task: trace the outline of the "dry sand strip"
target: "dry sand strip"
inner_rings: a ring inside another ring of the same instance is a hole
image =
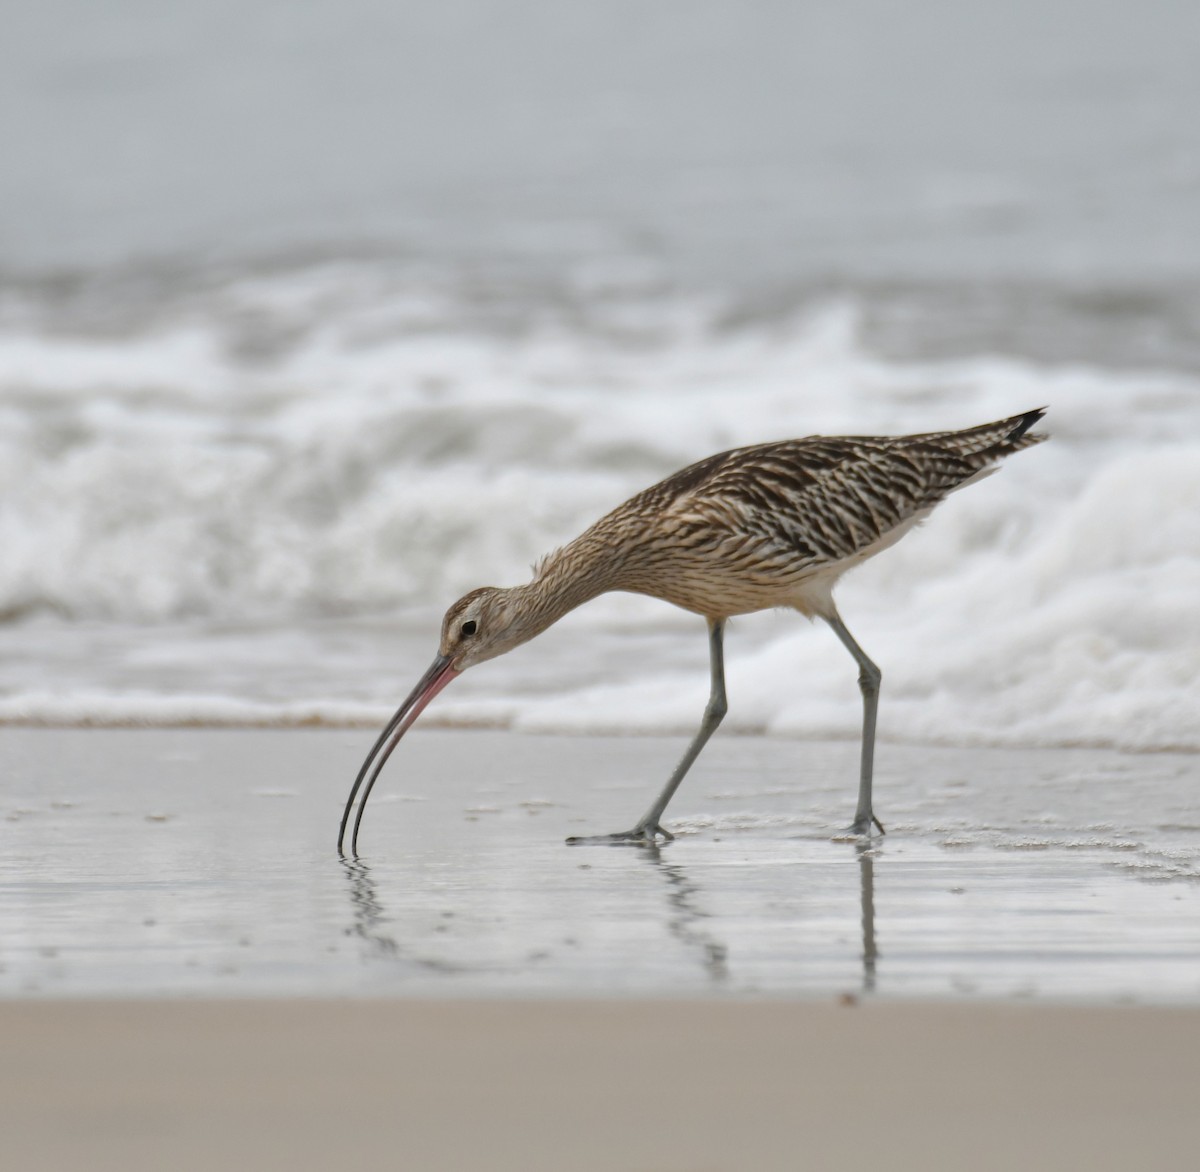
[[[467,1002],[286,1000],[253,1002],[11,1002],[0,1004],[0,1144],[4,1166],[25,1170],[296,1170],[337,1167],[459,1172],[702,1172],[793,1169],[1162,1169],[1194,1166],[1200,1155],[1200,1009],[879,1003],[861,1006],[782,1002]]]

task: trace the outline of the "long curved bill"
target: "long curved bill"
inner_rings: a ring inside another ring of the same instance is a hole
[[[349,818],[360,790],[362,794],[351,837],[351,855],[357,855],[357,838],[364,810],[374,784],[388,758],[404,734],[432,699],[460,672],[454,669],[450,657],[439,655],[385,727],[364,761],[348,798],[340,824],[338,840],[338,855],[345,857],[343,846]]]

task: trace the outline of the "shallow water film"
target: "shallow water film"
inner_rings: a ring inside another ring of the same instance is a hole
[[[679,837],[657,849],[564,845],[566,836],[625,829],[641,814],[681,746],[673,739],[528,736],[482,731],[415,730],[385,772],[365,818],[358,859],[339,860],[334,845],[341,805],[372,732],[275,730],[65,730],[0,730],[0,766],[7,780],[0,822],[0,994],[13,995],[767,995],[811,997],[1012,998],[1193,1003],[1200,999],[1200,763],[1195,756],[1067,750],[1022,752],[880,745],[875,804],[889,832],[866,849],[830,840],[852,811],[857,745],[758,737],[717,737],[678,796],[665,821]]]

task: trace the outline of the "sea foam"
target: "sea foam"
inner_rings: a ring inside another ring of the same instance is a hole
[[[862,343],[856,302],[844,297],[790,316],[733,321],[721,301],[631,285],[582,291],[577,305],[544,304],[519,319],[481,319],[464,294],[342,263],[273,276],[232,277],[119,331],[53,328],[33,312],[8,312],[0,336],[0,613],[13,667],[0,675],[0,718],[35,720],[281,722],[377,720],[432,653],[437,611],[473,585],[522,581],[535,560],[633,492],[692,460],[733,445],[815,433],[885,434],[962,427],[1046,404],[1051,442],[1010,458],[997,475],[948,499],[922,528],[845,580],[838,595],[845,621],[884,671],[881,735],[948,742],[1200,749],[1200,387],[1190,374],[1050,365],[995,355],[921,362],[888,361]],[[707,683],[700,621],[644,598],[616,597],[596,602],[520,653],[477,669],[436,703],[427,720],[503,723],[538,730],[687,730],[699,716]],[[730,727],[792,735],[855,735],[860,717],[854,666],[830,632],[785,613],[735,621],[728,640]],[[329,665],[325,672],[291,667],[263,632],[299,631],[291,653]],[[134,668],[126,650],[159,641],[170,665]],[[214,628],[240,632],[219,670],[208,663]]]

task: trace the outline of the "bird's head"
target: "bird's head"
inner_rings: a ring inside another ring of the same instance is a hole
[[[527,629],[515,604],[512,590],[493,587],[481,587],[463,596],[448,609],[443,619],[438,655],[450,663],[456,673],[504,653],[524,642],[536,632]]]
[[[345,806],[339,834],[338,851],[342,853],[348,819],[361,788],[362,793],[351,839],[351,853],[356,854],[357,834],[367,799],[382,767],[401,738],[432,699],[454,678],[470,667],[504,653],[531,638],[547,625],[544,617],[540,622],[527,605],[522,606],[522,588],[507,589],[485,587],[469,592],[450,607],[443,619],[438,655],[384,729],[362,766]]]

